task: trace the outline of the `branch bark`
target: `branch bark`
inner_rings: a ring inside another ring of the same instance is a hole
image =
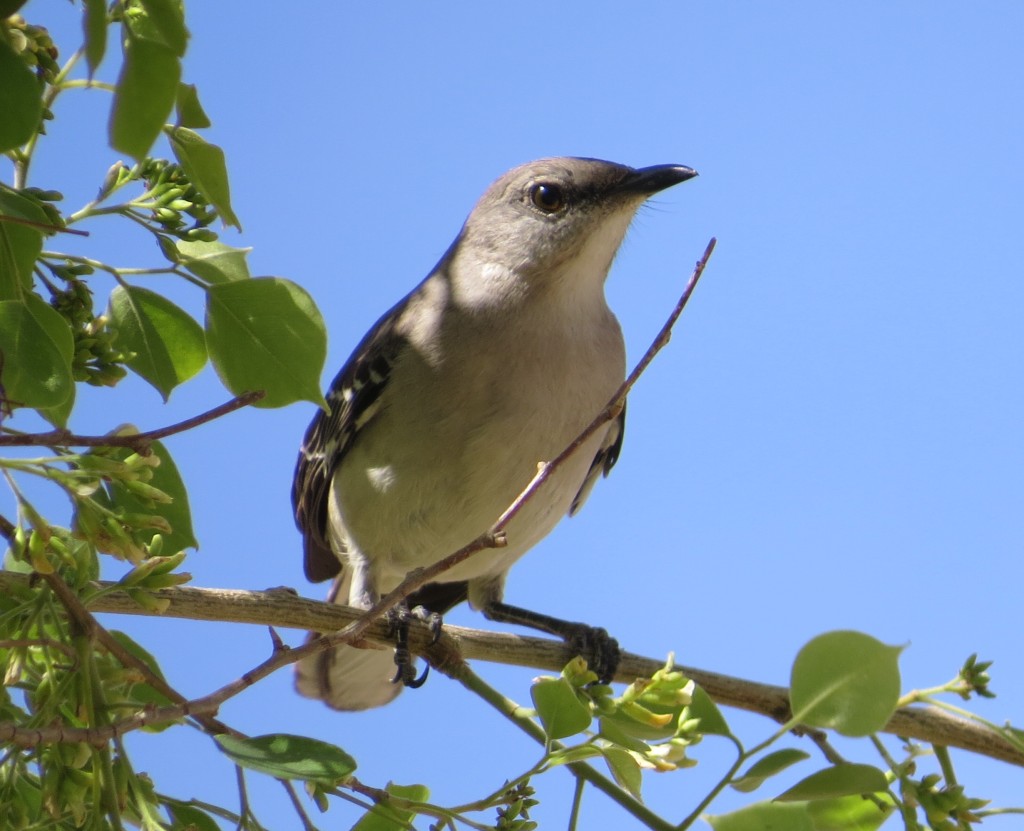
[[[142,608],[125,592],[114,588],[112,583],[97,583],[100,595],[84,602],[91,612],[255,624],[287,629],[335,632],[366,616],[365,611],[299,597],[286,589],[255,591],[178,587],[152,591],[154,597],[169,604],[162,614]],[[447,656],[558,672],[574,655],[562,641],[446,625],[440,643],[430,647],[431,633],[426,625],[414,621],[410,627],[410,647],[416,653],[443,663]],[[897,710],[884,732],[932,744],[954,747],[1024,767],[1024,754],[996,732],[933,707],[912,706]],[[761,714],[776,720],[785,719],[789,712],[788,689],[679,664],[677,668],[701,686],[719,704]],[[663,666],[664,660],[624,652],[614,680],[625,683],[650,675]],[[394,644],[385,621],[376,620],[361,633],[362,639],[388,648]],[[0,594],[26,591],[30,578],[26,575],[0,571]]]

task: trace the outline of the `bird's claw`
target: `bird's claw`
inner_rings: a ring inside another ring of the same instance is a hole
[[[586,660],[588,666],[598,677],[598,682],[604,684],[610,683],[613,679],[621,657],[621,649],[616,639],[610,636],[604,628],[587,626],[580,624],[566,639],[573,651]]]
[[[441,635],[443,620],[441,615],[429,611],[422,606],[417,606],[411,610],[404,604],[390,611],[388,616],[391,632],[395,638],[395,650],[394,661],[396,665],[396,671],[391,683],[399,683],[408,688],[419,688],[424,684],[429,672],[429,666],[425,666],[422,674],[417,677],[415,669],[415,661],[408,647],[408,632],[410,621],[416,619],[426,623],[432,633],[431,645],[437,642]]]

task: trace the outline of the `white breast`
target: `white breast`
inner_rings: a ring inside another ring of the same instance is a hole
[[[394,366],[379,412],[340,465],[334,481],[335,510],[345,526],[349,551],[371,570],[378,591],[388,591],[413,568],[431,564],[485,532],[534,476],[538,462],[550,460],[569,444],[610,399],[625,375],[624,350],[620,329],[601,298],[598,309],[571,309],[567,315],[598,314],[605,319],[597,326],[570,319],[531,315],[529,325],[494,325],[486,319],[458,322],[459,344],[445,337],[430,337],[431,352],[409,349]],[[603,433],[593,437],[554,477],[509,527],[507,548],[483,551],[447,573],[447,579],[460,580],[501,575],[565,515],[603,439]]]

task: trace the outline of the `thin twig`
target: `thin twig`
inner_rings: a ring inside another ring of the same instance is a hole
[[[264,391],[258,390],[245,393],[205,412],[168,426],[136,434],[95,436],[77,435],[63,429],[34,434],[12,433],[0,434],[0,446],[70,446],[93,447],[128,447],[143,455],[148,454],[151,443],[167,436],[183,432],[216,419],[261,400],[265,395]]]
[[[0,215],[0,222],[6,222],[21,225],[38,229],[43,231],[55,233],[65,233],[80,236],[90,236],[89,232],[31,220],[25,218],[13,216],[9,214]]]
[[[290,780],[278,779],[284,788],[292,804],[294,809],[298,815],[305,831],[317,831],[316,825],[312,822],[299,797],[296,788]]]

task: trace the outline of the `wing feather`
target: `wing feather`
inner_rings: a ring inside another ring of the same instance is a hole
[[[570,507],[569,516],[573,516],[581,509],[599,478],[607,476],[619,458],[624,438],[626,408],[625,402],[619,416],[610,426],[605,438],[594,459],[583,482]]]
[[[307,429],[298,457],[293,482],[292,499],[296,524],[303,535],[305,575],[316,583],[336,576],[341,570],[341,562],[331,546],[329,530],[329,512],[331,485],[336,467],[357,440],[360,429],[371,420],[381,405],[381,396],[387,386],[392,366],[406,345],[406,340],[395,330],[404,301],[381,318],[363,339],[333,381],[326,396],[329,412],[319,410]]]

